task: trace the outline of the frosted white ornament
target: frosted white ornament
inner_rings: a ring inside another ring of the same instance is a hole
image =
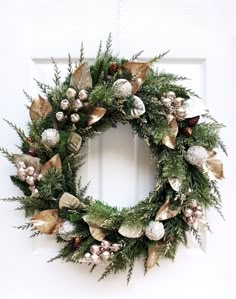
[[[84,257],[86,261],[91,261],[91,255],[88,251],[87,253],[85,253]]]
[[[186,158],[189,163],[196,166],[202,167],[203,165],[206,161],[208,157],[208,154],[205,148],[201,146],[192,146],[188,149]]]
[[[72,88],[68,88],[66,92],[66,95],[69,100],[75,98],[76,94],[76,90]]]
[[[131,114],[133,118],[138,118],[145,113],[146,109],[145,111],[145,106],[143,102],[139,97],[135,96],[133,96],[133,108],[131,108]]]
[[[155,241],[159,240],[164,237],[165,232],[163,223],[158,221],[150,221],[148,225],[145,230],[145,235],[151,240],[155,240]]]
[[[80,118],[79,114],[75,113],[74,113],[72,114],[71,115],[71,120],[73,123],[77,123],[80,119]]]
[[[124,79],[119,79],[115,81],[113,85],[114,91],[114,93],[115,97],[124,98],[125,98],[131,95],[132,93],[132,86],[130,82],[128,80]]]
[[[101,242],[101,246],[105,249],[109,249],[111,245],[111,243],[110,242],[106,240],[102,240]]]
[[[80,99],[76,99],[75,101],[74,99],[74,106],[77,110],[83,107],[83,105]]]
[[[42,138],[42,142],[46,145],[50,147],[55,147],[58,142],[59,142],[59,137],[60,139],[58,131],[55,129],[47,129],[45,130],[44,130],[41,136]]]
[[[100,246],[98,245],[92,245],[90,248],[90,252],[93,254],[99,254],[101,250]]]
[[[56,117],[58,121],[63,121],[64,119],[64,113],[61,111],[60,111],[56,113]]]
[[[81,90],[79,93],[79,99],[82,100],[82,101],[87,99],[88,97],[87,91],[85,90]]]
[[[192,209],[188,208],[186,208],[183,212],[185,216],[185,217],[189,217],[192,216],[193,212]]]
[[[170,108],[171,104],[172,104],[172,100],[169,98],[162,98],[161,101],[165,107]]]
[[[61,107],[63,110],[67,110],[69,108],[69,104],[70,104],[68,100],[66,99],[65,99],[61,101]]]
[[[103,252],[102,252],[101,256],[103,260],[107,261],[108,260],[110,259],[111,255],[109,251],[105,251]]]
[[[101,259],[98,255],[94,254],[91,256],[91,259],[94,264],[98,264],[101,263]]]
[[[176,98],[176,94],[173,92],[171,91],[167,93],[167,98],[172,99],[170,100],[174,100]]]
[[[67,241],[68,241],[72,240],[75,236],[76,225],[73,223],[69,221],[65,221],[59,228],[59,231],[58,232],[61,238]]]

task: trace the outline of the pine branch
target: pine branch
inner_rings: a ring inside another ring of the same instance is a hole
[[[38,237],[36,236],[42,235],[42,233],[38,231],[36,231],[29,237],[31,238]]]
[[[72,72],[72,63],[71,56],[72,55],[68,54],[68,68],[67,68],[69,76]]]
[[[2,119],[6,122],[7,122],[10,127],[14,129],[22,141],[24,142],[28,139],[27,138],[24,132],[21,128],[17,127],[16,125],[9,121],[5,119]]]
[[[112,261],[106,268],[102,275],[101,276],[98,280],[98,282],[99,282],[105,278],[112,273],[113,267]]]
[[[130,61],[134,61],[145,51],[141,50],[140,52],[136,53],[131,57]]]
[[[11,202],[20,202],[20,201],[22,198],[22,196],[16,196],[18,197],[4,198],[0,199],[0,201]]]
[[[129,267],[127,275],[127,286],[129,284],[131,277],[133,273],[134,265],[134,261],[131,261]]]
[[[106,56],[111,53],[112,41],[112,35],[110,32],[106,43],[105,57]]]
[[[60,81],[61,77],[60,76],[60,72],[58,68],[57,64],[53,58],[52,56],[51,59],[54,66],[54,77],[53,81],[57,87],[58,86],[60,85]]]
[[[199,233],[199,232],[192,227],[190,227],[190,229],[193,235],[201,248],[203,249],[203,247],[201,246],[203,246],[200,234]]]
[[[0,147],[0,151],[4,157],[6,157],[13,165],[14,163],[14,158],[12,154],[10,154],[8,150],[2,147]]]
[[[26,223],[26,224],[15,227],[16,228],[22,230],[26,230],[33,227],[33,225],[30,221],[30,223]]]
[[[222,210],[222,206],[219,204],[215,205],[214,207],[219,214],[222,218],[225,222],[226,220],[223,214]]]
[[[96,59],[97,59],[101,56],[102,50],[102,41],[100,41],[100,42],[97,54]]]
[[[23,92],[26,98],[31,102],[33,101],[32,95],[31,97],[24,89]]]
[[[37,85],[40,89],[42,93],[47,94],[48,91],[52,89],[49,85],[41,82],[34,78],[34,82],[35,81]]]
[[[149,66],[150,65],[157,62],[161,59],[167,54],[171,51],[169,50],[167,51],[162,53],[157,56],[156,56],[148,61]]]
[[[84,60],[84,50],[83,41],[81,44],[80,53],[79,64],[83,64],[82,63]]]

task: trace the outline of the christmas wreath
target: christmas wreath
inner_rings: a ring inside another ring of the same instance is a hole
[[[55,234],[57,242],[65,242],[64,246],[53,260],[58,258],[72,263],[87,263],[93,268],[100,264],[105,264],[105,270],[101,279],[112,273],[128,270],[128,280],[130,279],[135,261],[139,259],[144,260],[145,272],[158,263],[159,258],[174,259],[179,244],[187,244],[187,233],[191,231],[201,245],[200,230],[205,228],[209,229],[205,214],[206,208],[215,207],[221,214],[221,200],[215,179],[223,179],[223,166],[216,153],[217,148],[226,150],[217,133],[222,126],[209,115],[208,110],[195,93],[177,83],[185,78],[170,73],[158,72],[152,67],[164,54],[145,62],[135,62],[141,52],[135,55],[129,60],[113,56],[111,48],[111,37],[109,36],[104,51],[101,43],[95,61],[91,66],[85,60],[82,46],[79,62],[74,65],[69,55],[68,64],[68,74],[63,82],[57,65],[53,59],[55,74],[53,87],[35,80],[42,92],[38,97],[33,99],[25,92],[26,97],[30,100],[29,110],[30,118],[28,134],[9,121],[9,125],[15,129],[21,140],[20,154],[12,154],[2,147],[1,152],[17,167],[17,175],[10,176],[12,181],[24,194],[17,197],[7,198],[2,200],[18,202],[20,206],[16,209],[23,210],[30,220],[18,228],[32,230],[34,237],[40,234]],[[81,153],[81,149],[87,140],[120,123],[130,125],[135,133],[145,141],[151,152],[156,168],[156,182],[154,190],[142,201],[133,207],[119,209],[86,195],[87,186],[83,186],[78,178],[81,165],[84,157]]]

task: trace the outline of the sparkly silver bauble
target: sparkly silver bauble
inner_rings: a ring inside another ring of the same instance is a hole
[[[186,158],[189,163],[196,166],[202,167],[203,165],[206,161],[208,157],[208,154],[204,147],[200,146],[192,146],[188,149]]]
[[[88,97],[87,91],[85,90],[81,90],[79,93],[79,99],[82,100],[82,101],[87,99]]]
[[[132,93],[132,86],[130,82],[128,80],[124,79],[119,79],[115,81],[113,85],[114,91],[114,95],[117,97],[121,98],[125,98],[131,95]]]
[[[66,92],[66,95],[69,100],[72,99],[74,99],[76,95],[76,90],[72,88],[68,88]]]
[[[83,105],[80,99],[76,99],[75,101],[74,99],[74,106],[76,109],[77,110],[83,107]]]
[[[91,257],[92,263],[97,264],[101,263],[102,261],[100,257],[101,256],[99,256],[95,254],[94,253]]]
[[[150,221],[148,225],[145,230],[145,235],[151,240],[159,240],[163,237],[165,233],[164,226],[162,223],[163,222],[155,221]]]
[[[180,107],[176,109],[176,114],[178,118],[184,119],[186,114],[186,112],[185,108],[181,107]]]
[[[99,254],[101,250],[100,246],[98,245],[92,245],[90,248],[90,252],[93,254]]]
[[[84,257],[86,261],[91,261],[91,255],[88,251],[87,253],[85,253]]]
[[[79,114],[75,113],[74,113],[72,114],[71,115],[71,120],[73,123],[77,123],[80,119],[80,118]]]
[[[174,99],[173,102],[174,106],[179,107],[181,107],[182,103],[183,105],[184,99],[180,97],[178,97]]]
[[[72,240],[75,236],[76,226],[75,224],[69,221],[65,221],[60,227],[58,232],[61,238],[67,241],[68,241]]]
[[[161,101],[165,107],[171,108],[170,107],[172,103],[172,100],[169,98],[162,98]]]
[[[109,249],[111,245],[111,243],[110,242],[106,240],[102,240],[101,242],[101,246],[105,249]]]
[[[63,121],[64,119],[64,113],[61,111],[60,111],[56,113],[56,117],[58,121]]]
[[[66,99],[65,99],[61,101],[61,107],[63,110],[67,110],[68,109],[70,104],[68,100]]]
[[[101,258],[106,261],[110,259],[111,255],[109,251],[104,251],[103,253],[102,251]]]
[[[55,147],[58,142],[59,142],[59,137],[60,139],[58,131],[55,129],[47,129],[44,131],[43,132],[41,136],[42,138],[42,142],[46,145],[50,147]]]

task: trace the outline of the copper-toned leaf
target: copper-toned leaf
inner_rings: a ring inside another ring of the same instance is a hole
[[[89,227],[90,233],[94,239],[96,239],[98,241],[102,241],[105,237],[106,236],[102,230],[102,229],[96,227],[90,226]]]
[[[70,135],[69,139],[68,140],[68,146],[69,150],[75,153],[78,153],[80,149],[82,142],[82,137],[78,134],[74,132],[73,131]]]
[[[26,167],[31,166],[33,166],[37,172],[39,171],[41,166],[40,165],[40,159],[36,157],[32,157],[32,156],[25,154],[14,154],[13,157],[14,162],[17,168],[20,168],[20,162],[24,162],[26,166]]]
[[[149,67],[149,64],[147,63],[135,62],[128,62],[124,64],[123,63],[122,68],[125,70],[131,73],[133,77],[132,82],[131,80],[132,90],[132,94],[135,94],[139,89],[145,80],[147,71]]]
[[[48,162],[47,162],[43,165],[41,169],[41,173],[42,175],[45,174],[46,171],[52,168],[56,168],[57,170],[61,172],[61,166],[62,168],[61,161],[59,154],[54,155]]]
[[[155,218],[156,221],[161,221],[169,219],[175,217],[179,212],[179,210],[171,210],[169,206],[170,205],[169,200],[169,198],[168,197],[165,203],[164,203],[158,211]]]
[[[101,107],[97,107],[99,108],[95,108],[90,112],[89,117],[88,126],[90,126],[95,123],[99,121],[105,114],[106,113],[106,109]]]
[[[160,249],[159,251],[160,246],[161,245],[157,244],[154,246],[149,246],[148,249],[148,256],[146,265],[147,269],[149,269],[156,265],[159,259],[160,255]]]
[[[208,168],[217,179],[223,179],[224,177],[223,164],[219,158],[217,158],[217,155],[215,151],[208,151],[208,158],[206,163]]]
[[[48,114],[48,113],[52,111],[52,107],[49,101],[45,99],[39,95],[38,97],[33,100],[29,109],[30,117],[33,120],[37,120],[37,119],[46,117]]]
[[[84,208],[82,207],[86,206],[82,203],[80,201],[77,197],[74,196],[69,193],[65,192],[61,197],[59,201],[59,207],[60,209],[64,207],[72,209]]]
[[[88,88],[92,88],[92,78],[90,72],[90,68],[88,64],[89,63],[83,63],[74,71],[71,77],[70,84],[73,87],[80,90]]]
[[[168,147],[172,149],[175,149],[176,143],[176,137],[178,133],[178,124],[176,120],[177,119],[173,119],[169,124],[172,130],[172,134],[170,135],[165,135],[162,139],[163,144],[164,144]]]
[[[58,232],[60,226],[63,221],[63,220],[58,217],[58,209],[53,209],[49,210],[46,210],[42,211],[32,218],[31,222],[32,222],[35,228],[39,231],[44,234],[54,234]]]

